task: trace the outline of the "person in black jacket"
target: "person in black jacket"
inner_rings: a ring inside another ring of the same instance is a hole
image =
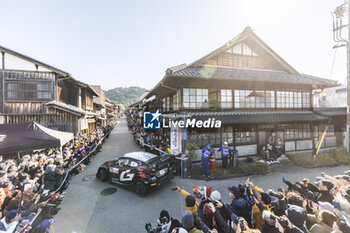
[[[264,210],[262,212],[264,223],[263,229],[262,233],[305,233],[297,227],[292,224],[286,216],[278,217],[274,216],[270,211]],[[286,223],[282,225],[281,221],[285,222]],[[260,209],[262,205],[258,205]]]
[[[332,203],[334,198],[332,194],[330,193],[334,186],[330,181],[322,180],[318,182],[315,185],[311,183],[308,184],[308,189],[314,193],[316,198],[316,201],[319,202],[327,202]]]
[[[180,227],[182,226],[180,222],[176,219],[171,218],[168,212],[169,211],[163,210],[160,213],[160,217],[158,220],[158,226],[160,226],[162,230],[161,229],[161,233],[165,233],[172,232],[176,227]]]
[[[230,192],[230,195],[232,199],[232,201],[230,205],[228,205],[228,208],[235,214],[240,217],[243,217],[247,222],[250,228],[252,225],[251,214],[252,208],[251,204],[247,199],[242,197],[242,193],[240,189],[236,186],[227,187]]]

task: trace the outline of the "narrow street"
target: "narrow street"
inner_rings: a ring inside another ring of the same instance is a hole
[[[61,207],[62,208],[55,218],[56,220],[54,226],[55,232],[62,233],[138,233],[147,232],[143,229],[146,222],[150,222],[154,226],[161,210],[167,209],[172,217],[180,219],[185,207],[184,199],[179,193],[170,191],[171,186],[179,185],[187,190],[191,190],[192,185],[202,185],[213,186],[213,189],[221,192],[222,198],[226,203],[230,202],[227,187],[231,185],[245,182],[246,177],[220,181],[204,181],[176,178],[170,183],[149,194],[144,198],[140,198],[131,190],[126,190],[110,183],[103,183],[95,178],[96,171],[101,164],[107,160],[111,159],[128,152],[140,150],[134,142],[132,136],[128,130],[125,118],[122,119],[112,132],[108,141],[104,144],[101,152],[94,158],[89,166],[85,168],[84,172],[72,178],[70,185],[64,198]],[[265,189],[283,187],[281,180],[282,174],[289,180],[294,181],[307,177],[314,181],[314,176],[319,176],[321,171],[325,171],[332,175],[340,174],[344,171],[349,169],[349,167],[341,167],[310,169],[305,169],[298,167],[280,167],[275,169],[271,174],[264,176],[252,177],[252,181],[257,185]],[[111,187],[117,187],[117,192],[113,194],[105,196],[101,195],[102,190]],[[84,182],[82,178],[91,178]]]

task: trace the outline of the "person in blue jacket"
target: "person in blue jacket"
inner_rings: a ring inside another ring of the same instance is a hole
[[[228,160],[229,157],[232,152],[231,148],[228,146],[228,142],[224,142],[224,145],[221,146],[218,151],[220,152],[221,150],[222,164],[222,168],[227,168]]]
[[[211,147],[211,144],[209,144],[202,150],[201,167],[201,172],[203,177],[209,177],[209,159],[210,157],[213,153],[213,151]]]

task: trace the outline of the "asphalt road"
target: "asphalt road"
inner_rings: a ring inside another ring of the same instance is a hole
[[[143,198],[138,197],[133,191],[124,189],[110,183],[104,183],[96,179],[95,175],[98,168],[105,161],[119,156],[127,152],[136,151],[140,150],[134,142],[132,137],[127,128],[126,120],[122,119],[112,132],[108,141],[104,144],[101,152],[93,159],[91,164],[86,168],[84,172],[72,178],[69,187],[61,205],[61,209],[55,218],[56,220],[53,226],[56,232],[61,233],[138,233],[147,232],[143,229],[146,222],[151,222],[154,226],[161,210],[167,209],[172,217],[180,219],[185,209],[185,204],[184,199],[181,194],[170,190],[171,186],[179,185],[187,190],[191,190],[193,185],[204,185],[211,186],[220,192],[224,201],[230,203],[229,193],[227,189],[228,186],[245,182],[246,177],[220,181],[206,181],[176,178]],[[270,188],[276,189],[283,186],[281,179],[283,175],[289,180],[293,181],[300,180],[305,177],[312,178],[320,175],[320,171],[325,171],[329,174],[334,175],[339,174],[346,170],[350,169],[350,167],[338,167],[311,169],[306,169],[298,167],[280,167],[274,169],[273,173],[263,176],[252,177],[251,180],[257,185],[266,190]],[[103,190],[112,187],[117,188],[117,192],[113,194],[105,196],[100,194]],[[82,180],[86,177],[91,178],[87,181]]]

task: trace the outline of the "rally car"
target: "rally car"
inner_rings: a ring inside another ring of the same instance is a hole
[[[101,165],[98,170],[96,176],[102,181],[106,181],[110,180],[113,182],[123,186],[133,187],[137,195],[144,197],[148,192],[173,178],[174,174],[174,157],[168,155],[161,157],[151,153],[140,151],[142,152],[135,152],[127,153],[117,159],[108,161]]]

